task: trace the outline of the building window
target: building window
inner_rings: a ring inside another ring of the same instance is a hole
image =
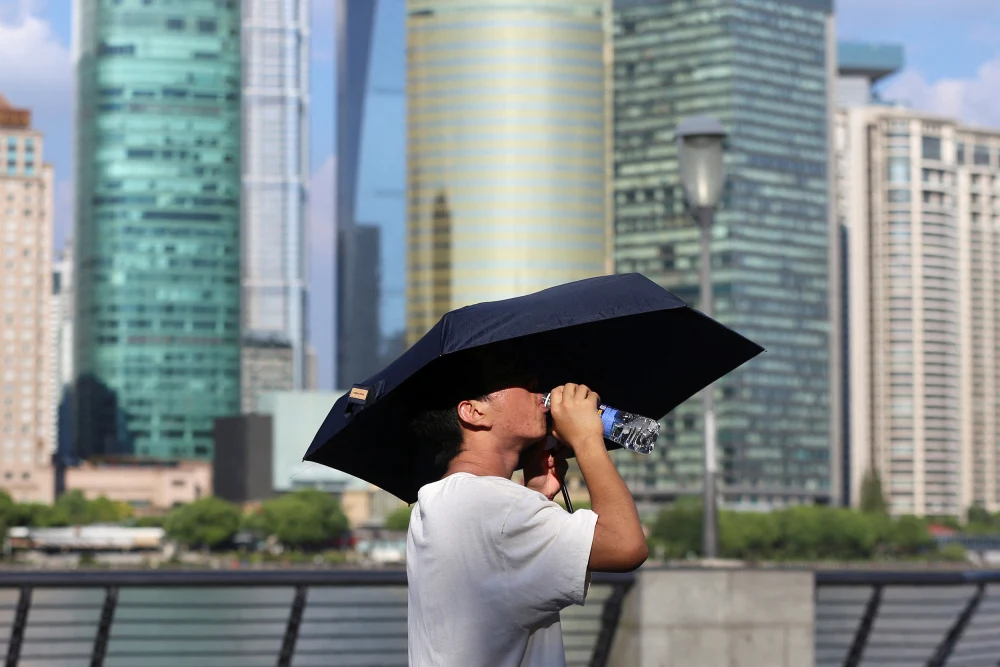
[[[976,165],[990,165],[990,154],[988,146],[979,145],[974,146],[973,159],[973,163]]]
[[[910,180],[910,169],[909,160],[904,157],[894,157],[888,159],[887,166],[887,177],[890,183],[908,183]]]
[[[922,156],[924,159],[941,160],[941,139],[938,137],[932,137],[924,136],[922,139]]]
[[[956,163],[959,165],[965,165],[965,143],[958,142],[956,148]]]

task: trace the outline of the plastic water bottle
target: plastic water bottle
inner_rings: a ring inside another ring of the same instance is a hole
[[[651,419],[616,409],[602,404],[598,408],[604,427],[604,437],[626,449],[642,454],[648,454],[653,450],[659,431],[659,423]],[[546,408],[550,407],[550,393],[544,398],[544,404]]]

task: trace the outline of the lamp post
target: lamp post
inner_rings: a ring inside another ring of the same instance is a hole
[[[700,308],[705,315],[713,316],[713,299],[711,277],[711,230],[715,211],[721,196],[724,182],[723,145],[726,133],[719,121],[707,116],[698,116],[685,119],[677,127],[676,133],[680,173],[686,201],[700,229],[701,244],[700,267]],[[716,430],[714,388],[711,384],[703,390],[704,412],[703,546],[703,558],[716,558],[718,550],[718,516],[716,486],[717,463],[716,454]]]

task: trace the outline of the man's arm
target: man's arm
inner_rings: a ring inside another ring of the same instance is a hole
[[[603,425],[598,413],[599,397],[583,385],[567,384],[552,391],[550,409],[553,419],[555,436],[573,449],[590,494],[592,509],[598,516],[589,563],[589,570],[607,572],[627,572],[637,568],[648,558],[648,547],[633,498],[610,458],[603,441]]]

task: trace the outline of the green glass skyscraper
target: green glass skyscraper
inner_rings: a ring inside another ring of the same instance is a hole
[[[761,508],[800,502],[836,502],[838,437],[836,374],[836,253],[831,221],[829,134],[832,80],[835,76],[831,0],[616,0],[614,37],[615,183],[616,268],[620,272],[641,271],[697,308],[699,304],[699,232],[685,206],[678,176],[675,128],[684,117],[714,115],[728,131],[726,162],[729,182],[713,228],[712,275],[716,318],[766,347],[767,352],[716,384],[720,489],[727,504]],[[621,471],[637,496],[656,503],[700,491],[703,450],[702,401],[695,398],[665,418],[658,448],[650,458],[622,456]]]
[[[76,195],[78,276],[74,453],[83,458],[171,460],[212,457],[213,418],[240,413],[240,257],[241,25],[239,0],[78,0],[75,8],[78,88]]]

